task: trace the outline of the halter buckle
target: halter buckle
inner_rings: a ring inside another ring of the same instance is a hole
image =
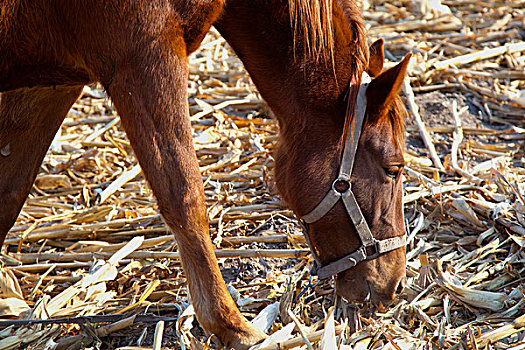
[[[379,250],[380,252],[379,245],[379,241],[375,239],[373,241],[367,244],[363,244],[363,249],[367,260],[375,259],[376,258],[380,255]]]

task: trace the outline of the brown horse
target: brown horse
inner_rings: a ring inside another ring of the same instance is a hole
[[[342,198],[352,192],[376,241],[404,235],[401,182],[404,110],[397,95],[406,71],[408,59],[383,73],[382,41],[376,42],[369,54],[363,21],[355,2],[343,0],[134,0],[0,0],[0,137],[0,239],[1,243],[14,222],[30,190],[43,158],[64,117],[81,92],[83,85],[97,81],[102,83],[114,102],[142,169],[157,199],[161,213],[176,237],[197,317],[204,329],[217,335],[225,345],[243,349],[264,337],[241,315],[227,292],[216,261],[208,230],[201,177],[193,146],[187,99],[187,55],[196,49],[211,25],[215,25],[240,57],[261,93],[277,116],[281,131],[281,142],[276,158],[276,181],[281,194],[299,216],[305,216],[318,206],[333,184]],[[386,253],[367,245],[365,251],[366,260],[349,269],[336,269],[336,292],[352,300],[390,301],[403,283],[406,262],[405,249],[398,244]],[[339,201],[309,225],[307,234],[314,254],[321,266],[326,266],[366,245],[347,212],[346,201]],[[344,146],[354,140],[353,110],[362,87],[361,76],[365,71],[373,77],[365,95],[366,113],[354,160],[356,165],[347,180],[336,182]]]

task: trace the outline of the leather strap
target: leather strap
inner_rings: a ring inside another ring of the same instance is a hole
[[[319,279],[325,279],[342,272],[355,266],[362,261],[372,259],[379,255],[406,246],[406,235],[404,235],[377,241],[376,242],[376,253],[367,255],[367,249],[363,246],[354,252],[330,264],[314,269],[312,274],[317,275]]]
[[[363,72],[357,96],[353,117],[349,127],[340,167],[338,178],[333,182],[332,187],[318,205],[309,213],[300,218],[306,224],[314,223],[326,215],[335,205],[341,199],[353,223],[361,241],[361,245],[357,250],[342,258],[322,267],[314,246],[310,243],[309,233],[305,232],[306,240],[314,257],[315,263],[310,274],[317,275],[319,279],[325,279],[355,266],[361,261],[373,259],[379,255],[402,247],[406,245],[406,234],[382,240],[376,240],[372,234],[353,193],[350,180],[356,153],[365,117],[367,105],[366,91],[371,79],[367,73]],[[346,186],[346,190],[341,191],[336,187],[340,183]],[[348,119],[351,111],[349,103],[346,113]]]
[[[356,100],[353,118],[349,127],[339,173],[339,178],[345,178],[350,179],[352,172],[356,153],[366,113],[367,103],[366,91],[371,81],[371,77],[365,72],[363,72]],[[347,119],[350,111],[349,106],[347,108]]]
[[[342,199],[346,209],[352,221],[361,240],[361,243],[365,246],[372,244],[375,240],[371,232],[353,193],[350,188],[343,194]]]
[[[339,193],[332,188],[317,206],[316,208],[309,213],[303,216],[302,219],[305,223],[309,224],[317,221],[326,215],[341,197]]]
[[[301,218],[307,223],[312,223],[323,217],[336,203],[344,193],[340,193],[336,188],[336,183],[341,182],[347,183],[350,186],[350,179],[353,168],[355,157],[365,116],[367,103],[366,96],[366,91],[371,79],[367,73],[363,72],[360,86],[358,91],[354,113],[348,132],[342,158],[338,177],[333,183],[331,189],[318,205],[309,213]],[[347,108],[346,117],[349,117],[350,108]],[[349,187],[345,193],[351,192],[351,187]]]

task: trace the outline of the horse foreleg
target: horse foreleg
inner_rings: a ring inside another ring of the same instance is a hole
[[[0,95],[0,247],[3,242],[7,233],[14,223],[32,186],[46,152],[65,116],[81,92],[83,87],[76,87],[40,88],[22,89],[6,92]]]
[[[142,55],[134,54],[136,60],[145,60],[140,62],[128,62],[117,67],[115,75],[108,89],[145,176],[157,199],[162,216],[175,235],[188,283],[189,289],[198,320],[205,330],[218,336],[225,345],[241,349],[245,348],[263,338],[263,334],[258,331],[241,315],[228,292],[220,272],[209,235],[202,179],[194,149],[187,102],[187,58],[171,54],[168,49],[150,49]]]

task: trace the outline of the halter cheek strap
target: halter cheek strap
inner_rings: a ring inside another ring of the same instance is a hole
[[[322,266],[315,249],[309,239],[309,233],[305,232],[306,240],[315,259],[315,264],[311,272],[320,279],[325,279],[356,266],[361,261],[373,259],[382,254],[406,246],[406,234],[382,240],[376,240],[372,234],[353,193],[350,180],[367,107],[366,91],[371,80],[370,76],[365,72],[363,72],[354,111],[354,116],[349,127],[338,177],[334,181],[330,190],[316,207],[310,212],[301,218],[304,223],[309,224],[316,222],[327,214],[339,200],[343,201],[344,206],[353,223],[361,241],[361,246],[354,252],[327,265]],[[346,113],[347,119],[351,110],[348,106]],[[347,188],[341,191],[337,188]]]

